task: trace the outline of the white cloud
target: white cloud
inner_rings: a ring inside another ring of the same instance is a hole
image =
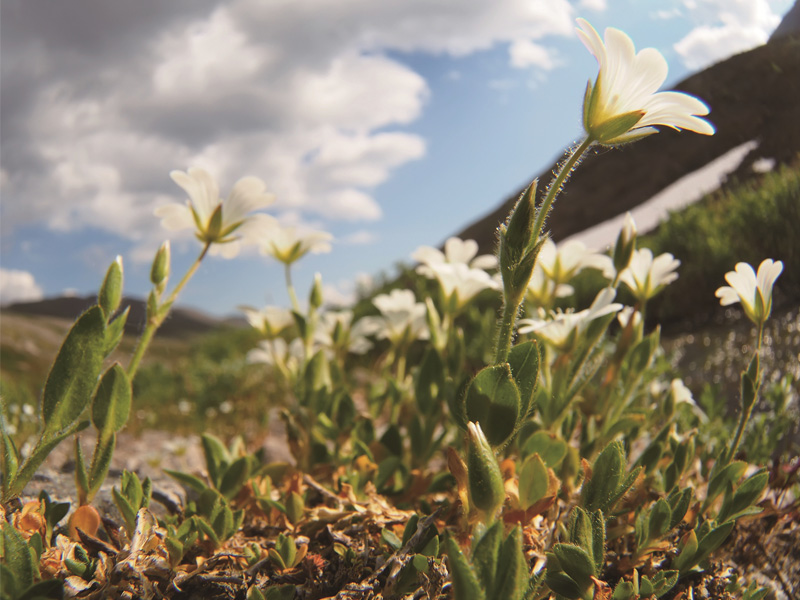
[[[518,40],[511,45],[509,49],[511,64],[517,68],[525,68],[534,66],[547,71],[554,69],[559,64],[554,51],[540,44],[535,43],[529,40]]]
[[[340,240],[342,244],[349,245],[369,245],[374,243],[379,238],[374,232],[367,230],[359,230],[344,237]]]
[[[26,271],[12,269],[8,269],[0,267],[0,305],[5,305],[20,302],[31,302],[41,300],[44,296],[42,288],[37,284],[33,275]]]
[[[700,69],[738,53],[746,51],[765,43],[771,33],[780,22],[782,16],[773,13],[768,0],[685,0],[684,5],[696,26],[683,38],[674,45],[674,49],[682,58],[685,65],[692,69]]]
[[[183,6],[142,0],[122,18],[115,9],[92,17],[93,28],[84,28],[87,7],[77,5],[63,15],[70,21],[57,28],[38,3],[20,3],[18,23],[26,24],[9,43],[4,35],[3,198],[3,231],[34,222],[62,232],[96,227],[134,242],[129,257],[147,261],[164,236],[151,212],[157,206],[185,196],[168,178],[168,171],[198,164],[217,175],[223,195],[242,175],[260,176],[277,195],[276,211],[303,213],[303,219],[378,220],[383,212],[372,194],[397,168],[426,154],[425,139],[401,129],[421,117],[431,91],[418,73],[392,56],[392,51],[465,55],[508,43],[511,64],[551,69],[557,64],[546,38],[573,35],[573,9],[567,0],[433,2],[429,0],[352,0],[346,3],[299,0],[289,3],[263,3],[258,0],[204,1]],[[601,6],[602,0],[584,0],[583,6]]]
[[[579,8],[598,12],[602,12],[607,10],[607,4],[606,0],[581,0],[579,4]]]

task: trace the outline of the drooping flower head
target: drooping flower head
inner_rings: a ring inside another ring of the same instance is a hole
[[[263,254],[270,255],[284,264],[292,264],[308,253],[326,253],[331,251],[331,241],[333,237],[330,233],[312,230],[300,231],[294,227],[277,226],[269,231],[261,241]]]
[[[663,55],[654,48],[646,48],[637,53],[631,39],[623,32],[614,28],[606,28],[604,41],[587,21],[578,18],[578,36],[598,61],[599,71],[595,83],[589,81],[584,100],[583,120],[585,129],[589,136],[601,144],[612,145],[627,143],[657,132],[654,125],[663,125],[679,130],[684,129],[707,135],[714,134],[714,126],[700,117],[709,114],[709,108],[700,100],[688,94],[673,91],[657,92],[667,77],[668,67]]]
[[[593,321],[601,317],[618,312],[623,308],[622,304],[613,302],[617,292],[609,286],[600,291],[589,308],[578,312],[565,312],[557,311],[549,313],[551,318],[547,318],[545,311],[540,311],[540,318],[520,319],[519,333],[533,333],[547,343],[562,352],[568,352],[574,348],[580,335],[589,325]]]
[[[676,259],[669,253],[664,253],[654,258],[651,249],[643,248],[635,251],[631,257],[629,266],[620,274],[619,278],[633,293],[639,302],[645,302],[654,296],[666,286],[678,278],[677,268],[680,264],[680,260]]]
[[[742,262],[736,264],[735,271],[726,273],[725,278],[729,285],[721,287],[717,290],[715,295],[720,299],[720,304],[724,306],[740,302],[748,318],[757,325],[762,326],[771,313],[773,287],[777,277],[781,274],[783,267],[783,262],[766,259],[759,265],[757,275],[750,264]]]
[[[294,316],[290,310],[282,307],[274,306],[268,306],[258,309],[248,306],[240,306],[239,308],[244,314],[249,324],[267,338],[272,339],[276,337],[285,329],[295,323]]]
[[[275,218],[262,213],[249,214],[273,204],[275,195],[265,192],[265,182],[255,177],[246,177],[238,181],[224,201],[220,198],[218,184],[210,174],[202,168],[192,167],[186,173],[175,170],[170,173],[171,178],[190,196],[185,204],[171,203],[156,209],[155,215],[162,218],[162,226],[173,231],[195,227],[195,235],[202,243],[212,243],[211,251],[227,258],[235,257],[240,249],[240,240],[248,242],[258,238],[275,225]]]

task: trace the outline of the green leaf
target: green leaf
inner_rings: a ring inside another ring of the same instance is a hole
[[[769,477],[769,473],[764,468],[744,481],[740,487],[736,490],[728,507],[723,506],[717,519],[720,523],[731,519],[735,519],[741,512],[749,508],[758,501],[767,485]]]
[[[567,451],[567,443],[563,440],[545,431],[538,431],[532,435],[525,441],[521,450],[524,457],[535,453],[539,454],[547,467],[554,468],[561,462],[566,455]]]
[[[124,330],[130,311],[130,307],[128,305],[120,315],[108,323],[106,329],[105,344],[103,352],[104,356],[107,357],[115,350],[123,338]]]
[[[426,351],[420,364],[415,383],[415,395],[417,406],[422,413],[426,415],[430,414],[441,406],[440,394],[443,392],[445,383],[445,368],[439,352],[433,347],[429,347]]]
[[[581,493],[581,503],[586,510],[591,512],[597,509],[606,511],[611,505],[623,478],[625,463],[625,455],[623,446],[621,442],[617,441],[609,444],[600,454],[593,465],[591,477],[583,485]]]
[[[250,457],[246,456],[237,459],[226,469],[221,479],[219,490],[226,499],[231,500],[239,493],[251,474],[250,463]]]
[[[670,522],[670,529],[675,528],[683,519],[691,503],[693,492],[692,487],[687,487],[678,492],[676,487],[673,494],[671,492],[667,499],[671,507],[672,515]]]
[[[114,502],[125,522],[126,528],[129,535],[132,535],[134,530],[135,530],[136,518],[138,508],[132,506],[126,497],[122,495],[116,487],[112,487],[112,494]]]
[[[92,404],[92,422],[99,433],[99,437],[105,444],[113,434],[120,431],[125,425],[129,417],[132,399],[132,390],[130,380],[124,368],[118,363],[114,363],[103,375],[97,388]]]
[[[511,375],[511,369],[508,363],[486,367],[477,374],[468,387],[465,402],[467,416],[469,421],[478,421],[488,441],[495,447],[502,445],[514,432],[520,413],[520,395]]]
[[[163,469],[163,472],[177,481],[186,487],[198,493],[202,493],[209,489],[206,483],[198,477],[187,473],[168,469]]]
[[[70,330],[60,349],[48,376],[44,391],[42,405],[42,417],[44,424],[42,439],[47,440],[60,434],[74,423],[88,405],[102,367],[105,344],[105,319],[102,309],[95,305],[80,316]]]
[[[747,467],[747,463],[743,461],[734,461],[724,467],[717,473],[712,476],[708,486],[707,495],[704,505],[707,507],[719,494],[723,492],[728,485],[732,486],[740,479]]]
[[[669,505],[665,499],[661,498],[654,503],[650,511],[648,522],[648,539],[652,541],[657,540],[668,531],[672,517],[672,512]]]
[[[635,588],[633,583],[628,581],[619,581],[615,587],[610,600],[634,600],[639,597],[635,592]]]
[[[283,585],[271,586],[266,589],[265,594],[265,600],[294,600],[297,591],[296,586],[289,584],[285,584]]]
[[[508,361],[514,381],[519,392],[520,400],[520,416],[523,418],[531,414],[534,408],[534,394],[538,383],[540,356],[540,350],[536,341],[532,340],[515,346],[509,352]]]
[[[79,437],[77,435],[74,440],[75,458],[76,465],[75,470],[75,481],[79,499],[79,504],[84,504],[87,500],[90,493],[90,489],[89,478]]]
[[[498,568],[500,548],[503,536],[503,527],[502,522],[496,521],[474,544],[471,559],[473,569],[477,575],[480,582],[485,590],[493,590],[495,586],[495,580]]]
[[[549,488],[549,474],[546,466],[538,454],[534,454],[525,459],[519,473],[519,499],[521,508],[525,510],[546,496]]]
[[[286,513],[287,517],[292,524],[295,525],[303,518],[305,507],[305,503],[302,496],[296,492],[292,492],[286,504]]]
[[[62,600],[65,594],[64,589],[64,583],[58,579],[49,579],[34,584],[27,589],[18,596],[16,600]]]
[[[735,524],[735,521],[729,521],[719,526],[714,528],[699,541],[697,553],[694,557],[694,564],[698,564],[710,556],[711,553],[721,546],[730,534]]]
[[[570,544],[557,544],[553,546],[553,554],[557,557],[563,571],[580,586],[581,589],[587,589],[593,585],[591,577],[595,575],[594,568],[594,563],[592,559],[585,550],[577,546]]]
[[[115,448],[116,442],[116,434],[112,432],[107,440],[99,439],[94,451],[93,458],[89,474],[89,494],[86,501],[91,502],[101,487],[108,473]]]
[[[224,470],[231,461],[231,457],[227,448],[220,439],[213,435],[208,433],[204,433],[201,438],[209,479],[215,487],[219,488]]]
[[[401,540],[390,529],[383,528],[381,531],[381,541],[390,547],[395,552],[399,550],[403,545]]]
[[[295,542],[292,538],[279,533],[275,547],[287,567],[293,567],[297,550]]]
[[[486,594],[478,579],[475,572],[467,561],[456,542],[450,536],[446,536],[444,542],[445,548],[448,558],[448,564],[453,586],[453,594],[454,600],[486,600]]]
[[[38,576],[38,568],[34,563],[32,555],[25,540],[12,525],[4,521],[2,525],[3,547],[3,556],[5,564],[13,574],[13,580],[17,589],[25,589],[32,585],[34,581]]]
[[[0,435],[2,435],[3,451],[3,473],[2,484],[4,490],[7,483],[15,478],[17,474],[19,466],[19,454],[11,436],[7,433],[4,416],[0,413]]]
[[[517,525],[509,534],[501,546],[498,559],[497,574],[494,587],[495,591],[494,598],[501,598],[511,600],[522,600],[528,587],[530,572],[522,548],[522,529]]]

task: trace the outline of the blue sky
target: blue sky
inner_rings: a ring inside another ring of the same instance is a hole
[[[492,209],[552,161],[580,135],[580,106],[586,81],[596,75],[596,62],[573,33],[575,17],[585,17],[600,31],[611,25],[627,31],[638,48],[657,47],[671,65],[668,85],[711,63],[763,43],[791,5],[791,0],[677,0],[655,3],[644,0],[452,0],[354,0],[340,3],[309,0],[264,3],[253,0],[145,0],[127,4],[90,0],[54,4],[44,0],[3,0],[1,17],[2,119],[0,302],[30,300],[71,291],[85,295],[95,291],[108,264],[120,253],[125,261],[127,295],[146,296],[150,258],[163,239],[172,238],[176,280],[200,249],[188,230],[181,235],[163,230],[152,213],[157,206],[186,199],[183,191],[170,180],[168,171],[202,165],[219,179],[223,196],[240,176],[256,175],[278,196],[269,212],[285,223],[331,231],[335,240],[330,254],[310,255],[297,264],[294,276],[303,296],[315,272],[321,272],[331,301],[351,294],[358,276],[388,272],[421,244],[435,245]],[[232,260],[209,257],[178,302],[220,315],[235,313],[236,305],[288,304],[281,267],[254,251]]]

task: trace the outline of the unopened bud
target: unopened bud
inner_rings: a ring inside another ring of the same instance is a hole
[[[630,212],[626,212],[625,218],[623,226],[618,237],[614,248],[613,259],[614,267],[617,273],[622,271],[629,266],[636,245],[637,231],[635,223]]]
[[[502,475],[496,457],[481,428],[477,422],[468,422],[467,454],[468,490],[471,505],[482,511],[491,519],[501,506],[505,498],[505,490]]]
[[[162,289],[165,285],[170,273],[170,265],[171,259],[170,242],[167,240],[161,245],[154,258],[151,269],[150,278],[152,283]]]
[[[108,269],[98,294],[98,303],[102,309],[107,319],[116,311],[120,304],[122,298],[123,276],[123,268],[122,257],[118,255],[113,263],[112,262]]]
[[[323,304],[323,296],[322,277],[320,273],[316,273],[314,279],[309,298],[309,304],[311,308],[317,309]]]

